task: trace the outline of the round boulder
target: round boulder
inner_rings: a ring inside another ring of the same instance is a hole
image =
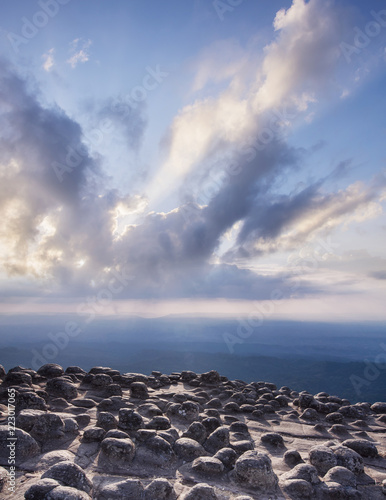
[[[235,470],[238,480],[250,486],[265,490],[263,491],[275,489],[278,483],[278,479],[272,468],[272,464],[268,455],[255,451],[248,451],[239,457],[235,464]]]

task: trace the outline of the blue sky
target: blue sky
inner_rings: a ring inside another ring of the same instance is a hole
[[[4,0],[1,5],[0,88],[1,150],[0,155],[0,279],[3,313],[75,313],[86,300],[98,304],[98,314],[152,313],[245,314],[258,304],[269,305],[277,318],[298,319],[385,320],[384,306],[386,277],[385,160],[386,9],[382,2],[303,0],[244,1],[226,0],[157,1],[45,0],[38,2]]]

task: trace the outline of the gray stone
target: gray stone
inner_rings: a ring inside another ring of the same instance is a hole
[[[187,462],[192,461],[198,457],[206,455],[204,448],[196,441],[192,439],[188,438],[179,438],[174,444],[174,452],[176,453],[177,457]]]
[[[0,425],[0,465],[10,466],[8,460],[10,457],[16,460],[16,465],[20,465],[24,461],[39,454],[40,450],[40,446],[32,436],[23,430],[16,428],[15,431],[15,441],[9,440],[9,430],[7,425]],[[7,447],[14,444],[15,448]],[[13,458],[13,452],[15,455]]]
[[[292,468],[299,464],[304,462],[300,454],[297,450],[289,450],[287,451],[286,451],[283,457],[283,459],[286,464],[287,465]]]
[[[363,473],[364,469],[364,465],[363,458],[355,451],[347,447],[343,446],[337,446],[332,448],[337,459],[337,465],[340,466],[345,467],[351,471],[355,474],[359,474]]]
[[[169,467],[175,462],[176,458],[171,444],[160,436],[157,435],[146,440],[144,444],[138,447],[136,453],[136,461],[153,467]]]
[[[113,414],[109,412],[99,412],[97,416],[97,421],[96,425],[102,428],[106,431],[117,428],[117,421]]]
[[[211,433],[204,444],[204,448],[210,453],[214,454],[215,453],[222,448],[229,447],[229,427],[221,426]]]
[[[83,441],[86,443],[97,442],[101,442],[104,438],[106,434],[106,432],[103,428],[97,427],[93,427],[85,430],[83,434]]]
[[[199,483],[189,490],[190,491],[182,495],[180,500],[217,500],[218,498],[213,487],[203,483]]]
[[[301,479],[308,482],[312,485],[318,485],[320,482],[316,468],[314,466],[306,464],[300,464],[295,466],[292,470],[282,475],[281,478],[282,481],[298,479]]]
[[[328,471],[324,477],[324,482],[333,482],[338,483],[345,487],[351,487],[355,488],[357,483],[355,474],[351,471],[345,467],[337,466],[332,468]]]
[[[376,446],[371,442],[364,439],[348,439],[343,442],[342,445],[347,447],[353,450],[363,457],[368,458],[376,458],[378,455],[378,451]]]
[[[51,467],[42,475],[42,479],[47,478],[53,479],[67,486],[81,490],[87,493],[90,493],[92,489],[92,483],[87,477],[83,469],[74,463],[67,461],[61,462]]]
[[[59,482],[53,479],[47,479],[40,479],[27,490],[24,495],[25,500],[40,500],[45,499],[47,494],[56,487],[60,486]]]
[[[110,461],[130,463],[133,459],[135,454],[135,446],[130,438],[121,439],[117,438],[105,438],[102,442],[101,449],[105,456],[107,456]]]
[[[150,429],[161,430],[166,430],[170,428],[171,426],[170,421],[167,417],[163,416],[155,416],[146,424],[146,428]]]
[[[291,498],[300,499],[309,499],[314,498],[314,493],[313,486],[307,481],[303,479],[287,479],[283,481],[282,480],[281,485],[283,489]]]
[[[51,439],[57,439],[63,437],[64,433],[64,425],[63,421],[57,414],[53,413],[44,413],[36,418],[33,427],[30,432],[31,436],[35,438],[38,441],[42,442]]]
[[[131,409],[123,408],[119,410],[119,427],[124,430],[133,431],[137,430],[144,427],[143,417],[138,413]]]
[[[183,435],[182,437],[193,439],[198,442],[202,445],[208,436],[207,431],[203,424],[200,422],[196,421],[191,423],[188,429]]]
[[[163,478],[157,478],[150,483],[145,489],[145,496],[146,500],[176,500],[176,495],[173,488],[171,484],[167,479]]]
[[[236,461],[238,455],[237,455],[236,451],[231,448],[221,448],[213,457],[221,461],[226,469],[230,470],[232,468]]]
[[[213,457],[199,457],[194,460],[192,465],[192,469],[196,472],[207,475],[217,475],[221,474],[224,470],[224,466],[222,462],[218,459]]]
[[[265,433],[261,435],[261,439],[262,443],[277,447],[285,446],[284,445],[284,441],[281,435],[277,433]]]
[[[46,495],[45,500],[90,500],[90,496],[83,491],[79,491],[79,490],[71,487],[63,486],[59,486],[52,490]]]
[[[148,392],[147,385],[143,382],[136,382],[132,383],[130,388],[131,390],[131,395],[133,398],[140,399],[146,399],[149,397]]]
[[[309,457],[311,465],[313,465],[321,476],[324,476],[328,470],[336,466],[337,464],[337,459],[334,453],[329,447],[319,445],[312,448],[309,453]]]
[[[272,490],[277,487],[278,481],[276,474],[273,472],[271,460],[266,454],[255,451],[247,451],[236,460],[235,469],[236,475],[239,480],[249,486],[255,487],[264,490]]]
[[[67,400],[71,400],[76,398],[78,394],[76,386],[74,384],[63,378],[53,378],[48,380],[46,387],[48,393],[55,396],[62,397]]]
[[[371,405],[371,410],[376,413],[379,414],[386,414],[386,402],[377,402]]]
[[[60,365],[52,363],[50,363],[42,366],[38,369],[37,373],[42,376],[47,378],[51,378],[60,377],[64,372],[63,368]]]
[[[135,479],[128,479],[112,484],[108,484],[103,487],[99,491],[96,496],[96,500],[140,500],[144,495],[144,489],[140,481]]]
[[[207,385],[219,384],[221,380],[220,376],[218,372],[214,370],[211,370],[211,371],[201,374],[200,378],[203,383]]]

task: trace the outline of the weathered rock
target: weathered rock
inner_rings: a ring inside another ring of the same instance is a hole
[[[98,373],[97,375],[96,373],[91,382],[91,384],[95,387],[102,388],[107,387],[107,386],[112,384],[113,382],[112,378],[108,375],[104,373]]]
[[[202,422],[201,422],[208,434],[210,434],[219,427],[221,426],[221,422],[218,418],[214,417],[210,417],[203,419]]]
[[[187,462],[191,462],[198,457],[206,455],[206,452],[202,446],[196,441],[192,439],[188,438],[179,438],[174,444],[173,448],[175,453],[177,457]]]
[[[40,396],[36,393],[31,391],[23,392],[17,395],[17,400],[16,407],[18,412],[24,409],[34,409],[43,411],[47,410],[47,405],[45,399]]]
[[[342,414],[338,412],[334,412],[327,414],[325,418],[326,422],[334,424],[340,424],[343,422],[344,418]]]
[[[48,393],[55,396],[62,397],[67,400],[71,400],[76,398],[78,394],[76,386],[74,384],[63,378],[53,378],[47,381],[46,389]]]
[[[318,419],[318,414],[316,410],[312,408],[307,408],[300,416],[301,419],[305,420],[314,421]]]
[[[230,470],[234,465],[236,461],[238,455],[237,455],[236,451],[231,448],[221,448],[214,456],[214,457],[222,462],[225,468],[225,469]]]
[[[54,413],[45,413],[37,417],[32,428],[30,432],[31,436],[35,438],[38,441],[42,442],[51,439],[57,439],[63,437],[64,433],[64,425],[63,421],[59,416]]]
[[[40,446],[31,435],[21,429],[16,428],[14,432],[14,441],[7,439],[10,437],[9,430],[7,425],[0,425],[0,465],[10,466],[9,465],[8,459],[15,459],[15,464],[18,465],[29,458],[36,456],[40,451]]]
[[[261,441],[262,443],[277,447],[284,446],[284,441],[281,435],[277,433],[265,433],[261,435]]]
[[[204,444],[204,448],[210,453],[214,454],[222,448],[229,447],[229,427],[221,426],[211,433]]]
[[[38,369],[37,373],[42,376],[47,378],[51,378],[60,377],[64,372],[63,368],[60,365],[52,363],[50,363],[42,366]]]
[[[313,487],[310,483],[303,479],[287,479],[283,481],[282,480],[281,485],[283,489],[291,498],[298,499],[312,499],[314,496],[314,491]]]
[[[211,371],[204,373],[200,375],[201,380],[204,384],[209,385],[219,384],[221,380],[220,376],[218,372],[214,370],[211,370]]]
[[[146,500],[176,500],[176,495],[174,491],[173,487],[167,479],[163,478],[159,478],[152,481],[145,489],[145,496]]]
[[[339,466],[335,466],[328,471],[324,477],[324,482],[333,482],[338,483],[345,487],[351,487],[355,488],[357,483],[355,474],[351,471],[345,467]]]
[[[86,429],[83,434],[83,441],[86,443],[97,442],[101,442],[104,438],[106,434],[106,432],[103,428],[97,427],[91,427],[93,428]]]
[[[289,450],[287,451],[286,451],[283,457],[283,459],[286,464],[287,465],[292,468],[299,464],[304,462],[300,454],[297,450]]]
[[[182,495],[180,500],[217,500],[218,498],[213,487],[203,483],[201,483],[196,485],[188,492]]]
[[[109,412],[99,412],[97,417],[97,421],[96,426],[100,427],[106,431],[117,428],[117,421],[113,414]]]
[[[111,461],[116,462],[120,462],[129,463],[133,460],[135,453],[135,446],[130,438],[118,439],[120,438],[106,438],[102,440],[101,449],[105,456]]]
[[[281,476],[281,481],[300,479],[306,481],[314,486],[319,484],[320,482],[316,468],[314,466],[306,464],[300,464],[295,466],[292,470],[286,473]]]
[[[91,497],[83,491],[79,491],[78,489],[70,487],[64,486],[59,486],[49,492],[45,498],[45,500],[90,500]]]
[[[170,428],[171,426],[170,420],[167,417],[163,416],[155,416],[146,424],[146,428],[150,429],[161,430],[166,430]]]
[[[182,371],[180,377],[182,382],[189,382],[192,380],[197,378],[197,374],[195,372],[191,371]]]
[[[376,413],[379,414],[386,414],[386,402],[377,402],[371,405],[371,410]]]
[[[364,469],[364,465],[363,458],[355,451],[347,447],[343,446],[337,446],[332,448],[337,459],[337,465],[340,466],[345,467],[351,471],[355,474],[363,473]]]
[[[329,447],[319,445],[312,448],[309,453],[309,457],[311,465],[313,465],[321,476],[324,476],[327,471],[337,465],[337,459],[334,453]]]
[[[192,465],[192,469],[196,472],[210,476],[217,475],[221,474],[224,470],[224,466],[222,462],[218,459],[213,457],[199,457],[194,460]]]
[[[123,408],[119,410],[119,427],[124,430],[133,431],[137,430],[144,427],[143,417],[138,413],[131,409]]]
[[[67,462],[61,462],[51,467],[42,475],[42,479],[48,478],[53,479],[67,486],[81,490],[87,493],[90,493],[92,489],[92,483],[87,477],[83,469],[74,463],[69,461]]]
[[[9,385],[20,385],[25,384],[29,386],[33,385],[32,384],[32,378],[30,374],[23,371],[9,371],[5,377],[4,382]]]
[[[138,500],[144,498],[144,489],[141,482],[135,479],[126,479],[126,480],[106,485],[100,489],[96,496],[96,500]]]
[[[207,431],[203,424],[200,422],[196,421],[191,423],[189,427],[182,437],[193,439],[198,442],[198,443],[203,444],[207,437],[208,436]]]
[[[347,447],[355,451],[361,456],[366,458],[371,457],[369,458],[374,458],[378,456],[378,452],[377,448],[374,443],[371,442],[364,439],[348,439],[343,442],[342,445]]]
[[[136,456],[136,460],[141,463],[154,467],[166,467],[171,465],[175,460],[175,455],[172,447],[170,443],[164,439],[157,435],[145,441],[145,443],[137,448]]]
[[[272,491],[277,487],[278,479],[272,468],[272,464],[270,458],[266,454],[255,451],[248,451],[239,457],[235,464],[235,470],[238,480],[250,486],[266,491]]]
[[[142,382],[135,382],[133,383],[132,383],[130,388],[131,390],[131,396],[134,398],[141,399],[145,399],[149,398],[148,391],[146,384]]]
[[[60,486],[59,482],[53,479],[47,479],[40,479],[28,489],[25,493],[24,498],[27,500],[40,500],[45,499],[47,494],[56,487]]]

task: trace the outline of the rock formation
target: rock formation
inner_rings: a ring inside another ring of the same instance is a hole
[[[154,371],[151,376],[133,373],[122,373],[107,367],[94,367],[87,373],[79,367],[63,368],[55,364],[48,364],[35,371],[18,366],[6,372],[0,368],[0,498],[36,500],[127,499],[142,500],[361,499],[386,499],[386,403],[358,403],[352,406],[349,401],[324,393],[313,395],[306,392],[298,393],[285,386],[278,389],[273,383],[232,381],[214,371],[199,374],[189,371],[167,375]],[[10,393],[14,396],[15,432],[10,435],[8,402]],[[10,468],[11,443],[13,447],[14,479]]]

